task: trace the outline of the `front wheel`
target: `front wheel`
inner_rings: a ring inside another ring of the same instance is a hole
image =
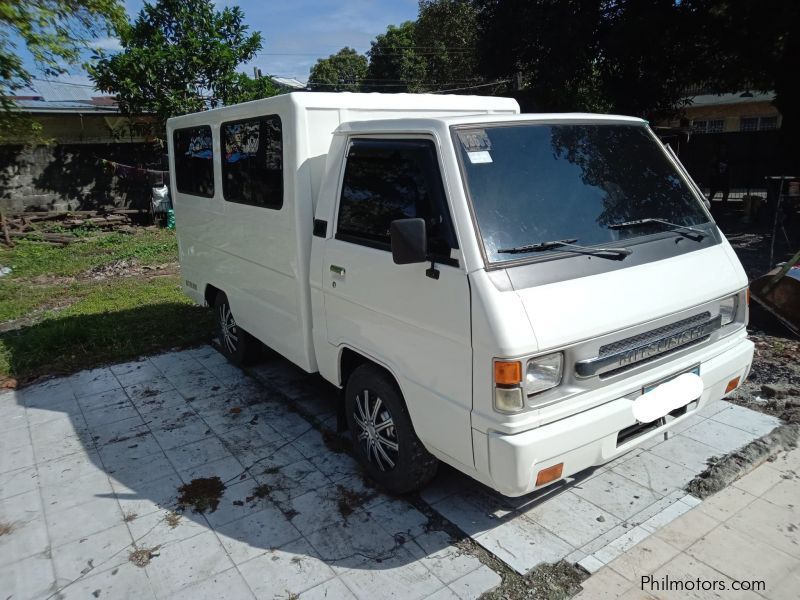
[[[356,456],[370,477],[390,492],[401,494],[417,490],[431,480],[436,472],[439,463],[424,447],[414,431],[404,400],[394,381],[382,370],[371,365],[362,365],[353,372],[346,385],[345,409]]]
[[[241,366],[247,362],[254,353],[255,341],[236,323],[225,292],[218,292],[214,307],[217,325],[217,332],[221,351],[231,363],[237,366]]]

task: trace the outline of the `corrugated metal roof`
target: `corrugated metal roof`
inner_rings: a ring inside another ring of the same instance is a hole
[[[19,90],[14,96],[17,107],[24,112],[47,113],[85,113],[90,112],[117,113],[118,109],[113,98],[96,90],[93,86],[89,85],[38,79],[34,79],[30,87]]]
[[[25,112],[44,113],[48,112],[67,113],[104,113],[113,114],[119,112],[116,105],[100,105],[94,104],[91,100],[87,101],[53,101],[31,100],[16,100],[15,103],[19,109]]]
[[[275,76],[271,76],[271,80],[278,85],[292,89],[303,90],[307,88],[307,84],[294,78],[281,77]]]
[[[49,102],[58,101],[87,101],[95,97],[105,95],[88,85],[38,79],[34,79],[30,87],[19,91],[14,95],[23,96],[39,96],[45,101]]]
[[[775,98],[775,92],[751,92],[749,96],[742,96],[742,93],[707,94],[694,96],[689,98],[690,106],[694,107],[701,106],[710,106],[751,103],[756,102],[772,102]]]

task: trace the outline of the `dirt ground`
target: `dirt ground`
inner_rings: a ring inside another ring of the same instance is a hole
[[[755,342],[755,357],[751,372],[746,382],[729,398],[732,402],[779,417],[790,423],[800,423],[800,341],[784,326],[755,303],[751,303],[750,338]],[[774,265],[769,264],[772,239],[772,224],[765,219],[756,224],[743,224],[736,212],[717,217],[718,223],[736,252],[751,281],[769,271]],[[794,222],[785,224],[784,230],[778,229],[774,250],[774,260],[775,264],[788,260],[800,247],[800,225],[796,217]]]

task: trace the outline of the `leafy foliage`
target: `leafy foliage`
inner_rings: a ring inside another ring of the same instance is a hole
[[[345,47],[335,54],[331,55],[327,58],[319,59],[311,70],[308,84],[311,89],[322,91],[359,91],[362,83],[367,73],[368,65],[367,58],[351,48]]]
[[[37,70],[48,76],[56,76],[65,73],[69,66],[79,62],[82,52],[92,40],[111,32],[125,21],[124,9],[118,0],[4,0],[0,0],[0,140],[28,138],[38,141],[40,128],[36,122],[15,113],[13,101],[8,97],[32,82],[33,73],[23,63],[18,44],[23,45],[32,56]]]
[[[426,68],[425,57],[420,55],[415,48],[415,36],[416,24],[411,21],[407,21],[398,26],[390,25],[385,34],[379,34],[371,44],[371,48],[368,52],[369,60],[369,65],[363,87],[365,91],[394,92],[422,91]]]
[[[251,99],[254,94],[272,92],[262,83],[255,82],[235,70],[238,65],[253,58],[262,46],[261,33],[248,33],[249,28],[244,22],[244,15],[239,7],[227,7],[217,12],[211,0],[158,0],[157,4],[145,4],[134,23],[120,28],[121,52],[110,56],[103,52],[98,52],[95,63],[89,67],[89,74],[99,89],[116,94],[122,110],[128,113],[152,113],[163,119],[177,115],[205,110],[246,98]]]

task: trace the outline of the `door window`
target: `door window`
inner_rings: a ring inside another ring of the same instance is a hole
[[[434,143],[428,140],[362,140],[353,140],[349,149],[342,185],[336,239],[388,250],[390,249],[389,229],[392,220],[408,218],[422,218],[426,220],[429,250],[435,255],[449,259],[451,249],[457,246],[445,199]]]

